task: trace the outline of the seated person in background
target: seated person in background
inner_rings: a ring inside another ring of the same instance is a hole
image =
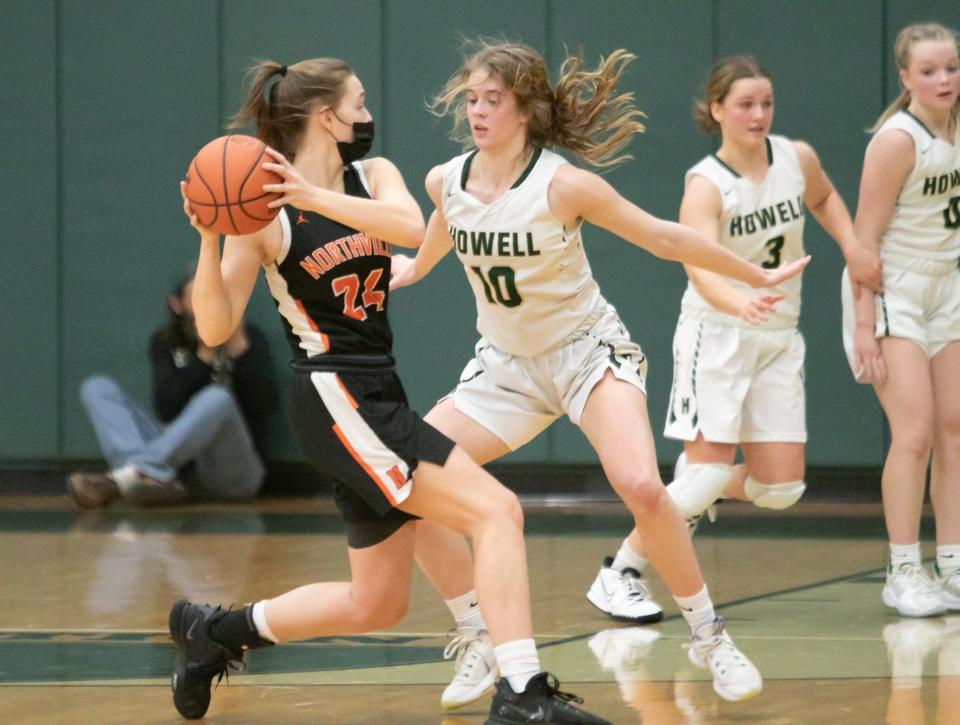
[[[121,498],[135,505],[163,505],[189,500],[239,501],[255,497],[261,488],[265,471],[259,452],[265,429],[277,407],[277,394],[265,336],[251,324],[242,324],[225,344],[214,349],[203,344],[196,335],[191,301],[192,275],[176,286],[168,298],[170,316],[167,324],[152,335],[149,350],[156,417],[139,407],[112,378],[97,374],[85,380],[81,387],[81,400],[94,427],[101,450],[111,470],[101,473],[73,473],[67,479],[67,490],[79,506],[86,508],[104,507]]]

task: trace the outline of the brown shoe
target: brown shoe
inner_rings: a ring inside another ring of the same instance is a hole
[[[125,495],[124,500],[135,506],[146,507],[157,507],[173,505],[181,503],[187,498],[187,493],[182,483],[177,478],[165,483],[140,473],[138,480],[129,487]]]
[[[106,473],[82,473],[78,472],[70,475],[67,480],[67,491],[81,508],[101,508],[107,506],[120,497],[120,491],[115,481]]]

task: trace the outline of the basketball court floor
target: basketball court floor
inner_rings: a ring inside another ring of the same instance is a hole
[[[800,504],[784,516],[725,502],[716,523],[701,526],[694,541],[713,597],[726,617],[730,633],[765,675],[765,690],[750,702],[731,704],[716,698],[707,675],[686,661],[686,627],[657,577],[651,577],[652,590],[667,611],[663,622],[640,628],[611,622],[583,597],[604,555],[613,553],[632,524],[621,506],[607,503],[572,507],[527,505],[527,533],[536,636],[544,666],[560,678],[562,688],[584,697],[589,709],[615,723],[906,723],[960,723],[960,615],[919,620],[898,618],[880,604],[886,548],[879,507],[873,504]],[[303,583],[349,576],[342,529],[331,503],[322,499],[280,499],[247,505],[190,507],[148,511],[118,508],[100,512],[79,511],[63,496],[0,496],[0,721],[15,723],[178,723],[167,683],[174,652],[165,628],[169,603],[184,595],[198,601],[241,602],[276,594]],[[473,725],[484,722],[490,698],[447,714],[438,701],[453,668],[441,658],[451,618],[418,573],[410,613],[398,627],[375,635],[321,639],[252,652],[245,672],[235,673],[215,691],[207,723],[327,723]],[[933,555],[928,520],[924,522],[924,554]]]

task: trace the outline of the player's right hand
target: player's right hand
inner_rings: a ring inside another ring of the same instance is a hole
[[[776,304],[784,299],[784,295],[770,293],[747,298],[740,309],[739,315],[742,319],[755,326],[762,324],[768,320],[768,315],[774,313]]]
[[[407,255],[398,253],[393,255],[391,259],[391,277],[389,285],[389,291],[413,284],[417,281],[414,268],[414,258]]]
[[[186,193],[186,181],[180,180],[180,190],[183,201],[183,210],[189,221],[191,226],[200,234],[202,240],[213,239],[219,240],[219,234],[201,224],[198,217],[194,212]]]

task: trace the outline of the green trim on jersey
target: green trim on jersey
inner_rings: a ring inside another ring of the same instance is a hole
[[[715,160],[737,178],[741,178],[740,174],[718,157],[715,152],[710,154]],[[765,138],[765,142],[767,153],[767,158],[768,166],[773,166],[773,155],[772,146],[769,138]]]
[[[903,113],[911,118],[933,139],[937,138],[933,132],[916,116],[907,109],[905,108],[901,110]]]
[[[516,189],[523,183],[533,170],[543,151],[542,147],[536,146],[529,162],[523,172],[515,182],[511,185],[510,189]],[[475,150],[465,159],[461,173],[460,184],[462,190],[466,192],[466,187],[472,162],[479,151]]]

